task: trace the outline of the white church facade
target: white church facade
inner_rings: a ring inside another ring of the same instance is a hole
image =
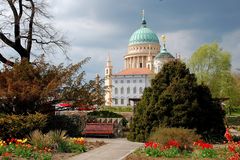
[[[124,56],[124,69],[117,73],[113,73],[113,67],[112,62],[109,56],[107,62],[105,69],[105,86],[106,90],[105,97],[105,106],[123,106],[134,105],[134,101],[140,99],[142,95],[145,88],[151,86],[151,79],[160,71],[163,64],[175,59],[167,50],[165,44],[165,36],[162,36],[163,42],[164,43],[161,49],[158,36],[150,29],[147,26],[145,18],[143,13],[141,27],[134,32],[131,36],[129,40],[128,48],[127,52]]]

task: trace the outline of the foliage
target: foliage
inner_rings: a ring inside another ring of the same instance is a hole
[[[109,111],[92,111],[94,112],[90,112],[87,114],[88,118],[88,119],[103,118],[122,118],[122,125],[125,126],[126,126],[128,122],[125,117],[120,114]]]
[[[226,122],[228,126],[238,126],[240,123],[240,116],[227,116],[226,118]]]
[[[9,140],[5,142],[0,140],[0,156],[2,156],[2,159],[13,159],[10,157],[14,156],[15,157],[29,159],[51,160],[52,158],[51,149],[44,148],[46,149],[42,150],[37,150],[31,145],[27,143],[26,139],[24,140],[12,138],[12,139]]]
[[[192,150],[193,148],[192,144],[199,139],[200,139],[200,136],[196,134],[194,130],[179,128],[158,128],[156,131],[151,134],[148,140],[151,141],[153,141],[164,145],[168,145],[167,144],[169,141],[174,139],[175,140],[181,144],[179,147],[182,150]]]
[[[30,113],[34,113],[35,111],[44,112],[48,112],[54,111],[53,103],[63,100],[71,100],[77,102],[80,97],[85,99],[84,103],[93,105],[94,104],[99,104],[103,100],[102,96],[98,97],[97,101],[92,101],[95,99],[97,91],[95,90],[96,86],[92,83],[86,83],[83,78],[84,72],[80,72],[82,65],[89,61],[89,57],[80,62],[76,64],[65,67],[61,64],[57,66],[51,65],[44,62],[44,58],[42,57],[31,64],[27,62],[23,63],[15,64],[13,68],[9,68],[7,67],[0,71],[0,106],[1,112],[6,113],[23,114]],[[66,92],[69,94],[76,93],[76,89],[78,96],[71,99],[67,99]],[[99,83],[97,89],[103,90]],[[73,86],[69,89],[68,86]],[[56,102],[51,102],[54,100]],[[81,81],[81,83],[77,82]]]
[[[104,79],[99,79],[99,78],[98,74],[95,80],[91,80],[87,83],[86,83],[84,78],[85,72],[80,73],[82,74],[74,75],[77,77],[73,78],[71,77],[67,79],[66,83],[64,84],[64,88],[61,93],[61,99],[72,101],[74,102],[72,107],[76,107],[81,108],[81,107],[85,108],[95,106],[100,106],[104,104],[104,89],[103,85],[104,83]]]
[[[1,48],[7,48],[0,50],[0,61],[7,65],[13,66],[15,63],[6,58],[10,56],[6,51],[9,51],[11,48],[21,59],[21,61],[30,61],[30,57],[36,50],[39,53],[57,53],[62,52],[65,54],[67,49],[68,43],[65,39],[63,35],[59,34],[59,33],[53,26],[51,16],[48,12],[48,5],[46,1],[40,1],[28,0],[24,1],[20,0],[4,0],[0,2],[1,7],[0,10],[0,22],[1,20],[0,29],[0,44]],[[5,55],[1,55],[2,51]]]
[[[38,130],[36,130],[30,134],[29,139],[30,144],[39,149],[50,148],[51,148],[59,152],[73,153],[77,153],[86,152],[85,141],[83,138],[79,138],[69,139],[66,134],[68,132],[64,131],[55,130],[57,131],[51,131],[45,134]]]
[[[47,115],[46,115],[39,113],[34,113],[36,114],[18,115],[7,115],[0,117],[0,129],[1,127],[0,137],[3,139],[12,138],[10,137],[22,138],[28,134],[32,131],[36,129],[42,129],[46,124],[47,119]]]
[[[231,72],[231,56],[229,52],[224,51],[220,48],[218,44],[214,43],[210,44],[207,44],[202,46],[195,51],[190,59],[190,60],[188,65],[191,71],[192,72],[196,74],[197,80],[199,84],[203,83],[209,87],[214,98],[215,97],[224,97],[230,98],[226,103],[225,101],[226,105],[230,106],[239,105],[239,100],[238,98],[240,94],[239,87],[237,87],[236,79],[233,77],[235,77]]]
[[[213,100],[209,88],[203,85],[198,85],[195,76],[189,72],[184,63],[177,60],[176,61],[172,61],[164,65],[162,69],[152,81],[151,87],[145,89],[142,98],[136,107],[136,111],[131,126],[130,132],[128,139],[136,141],[145,141],[154,130],[160,126],[163,127],[180,127],[192,129],[196,129],[196,132],[201,135],[209,141],[212,140],[219,140],[223,135],[225,130],[224,121],[223,121],[225,114],[224,110],[222,110],[220,103]]]
[[[126,107],[128,106],[124,107],[119,106],[111,107],[106,106],[100,109],[104,111],[117,112],[132,112],[133,110],[133,108],[131,107]]]
[[[70,116],[64,115],[50,115],[47,120],[47,124],[43,129],[43,130],[45,133],[50,131],[51,130],[65,130],[69,136],[78,136],[83,129],[85,124],[85,122],[83,118],[77,115],[68,115]]]
[[[51,160],[53,156],[52,152],[53,153],[60,152],[77,153],[81,153],[86,151],[85,140],[84,138],[72,138],[70,139],[66,137],[66,132],[64,131],[51,131],[48,133],[44,134],[37,130],[33,132],[32,132],[28,139],[31,141],[27,141],[27,139],[19,139],[13,138],[9,139],[6,141],[4,141],[0,139],[0,158],[3,159],[13,159],[17,158],[47,160]]]

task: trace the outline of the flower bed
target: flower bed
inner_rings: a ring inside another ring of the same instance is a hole
[[[193,143],[193,147],[192,149],[187,146],[184,146],[184,148],[180,148],[181,144],[177,141],[173,139],[168,141],[165,145],[162,144],[154,142],[145,142],[144,147],[138,150],[134,153],[127,157],[127,160],[135,160],[148,159],[146,160],[164,159],[168,158],[175,159],[208,159],[229,160],[240,160],[240,141],[238,142],[234,142],[230,133],[228,129],[227,128],[225,135],[227,142],[224,144],[220,145],[220,147],[214,147],[214,145],[205,142],[201,140],[199,140]]]
[[[10,139],[5,140],[7,141],[0,140],[0,159],[4,160],[17,159],[29,159],[44,160],[61,159],[65,159],[69,158],[69,157],[80,153],[85,152],[90,149],[94,148],[93,145],[98,146],[105,144],[103,143],[95,142],[99,144],[93,144],[93,142],[89,143],[83,138],[67,138],[63,141],[59,141],[58,145],[56,143],[51,146],[53,147],[47,147],[43,145],[36,145],[30,144],[30,140],[26,139],[18,139],[12,138]]]

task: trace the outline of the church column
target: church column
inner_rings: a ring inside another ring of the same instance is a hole
[[[137,68],[141,68],[139,66],[140,60],[139,59],[139,55],[137,58]]]

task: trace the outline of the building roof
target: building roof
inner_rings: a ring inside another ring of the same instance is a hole
[[[155,43],[159,44],[159,40],[157,35],[150,29],[147,26],[147,25],[144,15],[143,17],[141,27],[132,34],[129,40],[129,45],[141,44],[150,43]]]
[[[155,73],[147,68],[129,68],[131,69],[126,69],[121,71],[121,72],[114,74],[115,75],[148,75],[153,74]]]
[[[173,55],[169,52],[167,50],[165,46],[165,43],[164,45],[160,52],[156,55],[155,59],[158,60],[156,59],[169,58],[174,58],[174,56],[171,56]]]

